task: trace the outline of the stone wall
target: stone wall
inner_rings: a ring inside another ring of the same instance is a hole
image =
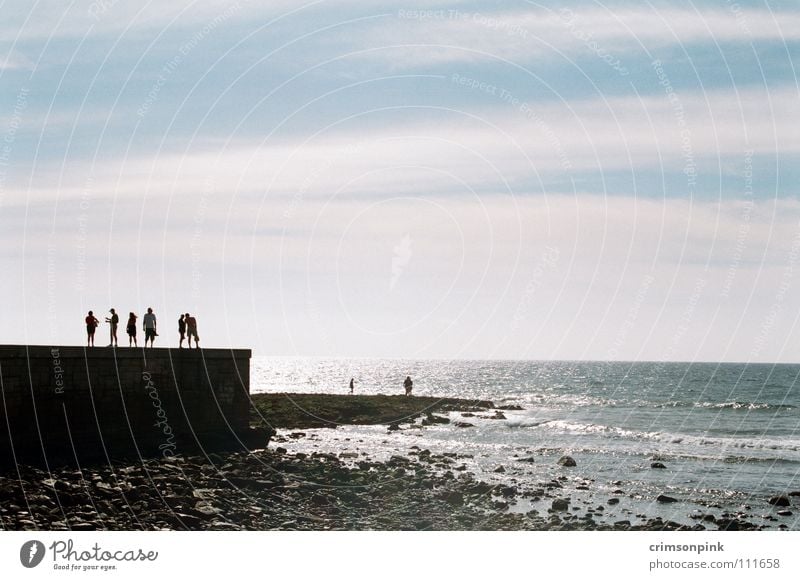
[[[249,349],[171,349],[54,347],[40,346],[0,346],[0,462],[33,462],[58,463],[142,455],[163,455],[223,449],[245,448],[249,422]]]

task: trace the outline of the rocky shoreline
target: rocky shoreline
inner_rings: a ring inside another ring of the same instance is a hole
[[[601,503],[585,495],[595,481],[574,475],[574,461],[568,457],[557,458],[562,474],[548,481],[500,483],[488,481],[465,469],[472,456],[449,453],[437,454],[417,446],[381,461],[357,454],[289,451],[292,442],[315,436],[296,429],[345,424],[387,424],[389,431],[451,421],[435,412],[457,411],[465,421],[500,419],[504,411],[487,402],[397,397],[380,397],[255,395],[256,417],[278,430],[268,449],[120,462],[79,468],[67,466],[48,470],[24,465],[0,474],[0,525],[7,530],[526,530],[742,530],[763,528],[744,511],[721,515],[697,514],[693,526],[632,513],[621,518],[613,508],[630,493],[619,488],[619,495]],[[512,461],[540,461],[540,457],[519,457]],[[798,498],[782,498],[779,505],[789,505]],[[657,499],[668,503],[668,495]]]

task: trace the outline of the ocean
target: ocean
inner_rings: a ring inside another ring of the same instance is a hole
[[[350,377],[356,378],[356,394],[402,394],[404,377],[412,376],[415,395],[487,399],[498,405],[520,405],[524,410],[503,411],[506,420],[491,420],[492,412],[466,418],[452,412],[451,419],[473,424],[472,428],[458,428],[451,423],[387,434],[386,426],[346,426],[335,429],[304,430],[308,436],[290,440],[292,450],[334,452],[351,458],[366,455],[379,459],[406,453],[414,446],[460,457],[471,456],[463,465],[486,480],[502,482],[546,482],[569,476],[564,485],[573,501],[606,506],[606,517],[631,520],[658,517],[692,525],[703,514],[725,517],[738,514],[768,528],[800,529],[800,512],[789,515],[768,503],[770,497],[800,490],[800,396],[797,389],[800,365],[633,362],[440,361],[426,360],[324,359],[254,357],[251,369],[251,392],[347,393]],[[578,466],[567,470],[556,463],[563,454],[573,456]],[[523,501],[509,508],[522,511],[544,507]],[[664,504],[654,499],[665,494],[679,501]],[[606,505],[611,497],[623,498],[616,506]],[[664,469],[652,469],[653,462],[663,463]],[[518,460],[533,457],[533,463]]]

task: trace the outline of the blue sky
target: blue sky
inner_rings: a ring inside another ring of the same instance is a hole
[[[793,2],[754,1],[660,2],[269,2],[228,1],[151,3],[99,0],[92,2],[1,2],[0,30],[0,297],[3,303],[0,343],[82,343],[85,310],[155,311],[166,326],[161,345],[175,344],[172,328],[180,311],[196,313],[205,346],[247,346],[261,354],[387,357],[798,361],[800,225],[797,51],[800,40],[800,8]]]

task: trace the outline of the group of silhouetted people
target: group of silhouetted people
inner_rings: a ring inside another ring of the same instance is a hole
[[[408,375],[403,384],[405,391],[405,396],[412,396],[413,381]],[[354,392],[354,387],[355,383],[354,378],[351,378],[349,384],[349,393],[352,395]]]
[[[180,338],[179,348],[183,348],[183,343],[188,333],[188,340],[189,348],[192,348],[192,338],[194,338],[195,347],[199,349],[199,337],[197,331],[197,320],[187,313],[179,316],[178,327]],[[143,330],[145,334],[145,347],[153,348],[155,339],[158,335],[157,328],[157,319],[152,308],[148,308],[146,313],[143,317]],[[110,342],[108,346],[113,347],[118,346],[117,331],[119,323],[119,316],[113,307],[109,311],[110,316],[105,318],[105,322],[110,325]],[[93,311],[89,311],[85,319],[87,334],[87,347],[93,347],[95,332],[101,322],[94,316]],[[138,346],[137,337],[137,316],[134,312],[130,312],[126,327],[129,338],[129,347]]]

